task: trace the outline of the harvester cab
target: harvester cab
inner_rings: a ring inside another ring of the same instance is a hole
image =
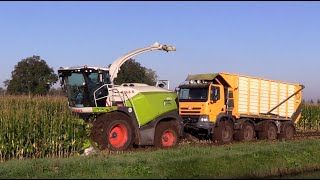
[[[123,64],[128,60],[135,56],[148,51],[158,50],[169,51],[174,51],[177,49],[173,46],[161,45],[158,43],[154,43],[153,45],[135,50],[128,53],[122,56],[116,60],[108,67],[94,67],[85,65],[80,67],[61,67],[58,71],[59,76],[61,85],[67,93],[68,100],[69,106],[73,112],[82,113],[90,113],[93,111],[92,107],[105,107],[111,106],[115,103],[121,105],[125,105],[126,95],[118,91],[115,87],[118,87],[113,83],[115,78],[116,78],[122,64]]]
[[[67,94],[69,105],[70,107],[79,108],[91,107],[99,105],[101,105],[101,101],[106,99],[109,93],[108,91],[108,87],[112,87],[112,84],[110,80],[109,72],[109,68],[94,67],[84,66],[82,67],[60,68],[58,72],[59,72],[60,82]]]

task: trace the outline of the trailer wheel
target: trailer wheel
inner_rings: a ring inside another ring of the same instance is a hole
[[[221,121],[219,125],[220,126],[215,127],[213,135],[212,140],[222,144],[229,143],[233,141],[233,127],[231,123],[227,121]]]
[[[276,125],[271,122],[270,122],[263,124],[262,131],[258,132],[258,135],[259,139],[263,139],[274,140],[277,138],[277,129]]]
[[[237,132],[235,136],[236,140],[241,141],[250,141],[254,140],[255,136],[255,132],[254,127],[250,122],[244,122],[242,126],[242,127],[239,132]]]
[[[288,123],[284,123],[283,131],[281,131],[279,135],[279,139],[293,139],[295,132],[295,130],[292,124]]]
[[[130,118],[120,113],[115,112],[115,113],[106,114],[99,117],[98,118],[93,124],[91,135],[91,137],[94,141],[98,143],[99,148],[102,150],[108,149],[116,151],[126,150],[130,148],[132,146],[134,138],[132,125],[130,123]]]
[[[155,147],[160,148],[173,147],[177,145],[179,141],[178,131],[177,126],[174,121],[169,121],[171,122],[160,122],[156,127],[155,132],[154,143]]]

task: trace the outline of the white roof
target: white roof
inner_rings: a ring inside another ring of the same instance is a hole
[[[60,67],[59,71],[60,70],[74,70],[83,69],[85,66],[74,66],[72,67]],[[109,70],[109,68],[103,67],[90,66],[86,66],[88,69],[100,70],[104,70],[105,71]]]

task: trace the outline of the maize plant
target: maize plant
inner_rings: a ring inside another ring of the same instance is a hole
[[[12,159],[39,158],[66,157],[76,154],[83,149],[84,144],[88,142],[88,130],[81,119],[72,114],[67,105],[67,100],[65,97],[57,96],[41,96],[29,98],[28,96],[0,96],[0,162]],[[302,109],[302,115],[297,127],[299,131],[320,131],[320,105],[303,104]]]
[[[303,104],[302,109],[301,119],[300,120],[297,127],[298,127],[298,130],[303,132],[310,131],[319,131],[320,129],[320,105],[308,104]]]
[[[2,96],[0,100],[0,161],[3,161],[11,159],[40,158],[47,157],[67,157],[80,151],[86,138],[85,126],[83,124],[82,120],[74,116],[69,110],[67,105],[67,101],[64,97],[46,96],[42,96],[29,98],[28,96]]]

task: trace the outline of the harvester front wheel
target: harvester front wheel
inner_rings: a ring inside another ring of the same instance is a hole
[[[162,148],[173,147],[177,145],[179,141],[178,131],[177,126],[174,121],[171,121],[167,122],[160,122],[156,127],[155,132],[154,143],[155,147],[160,148]]]
[[[102,116],[101,116],[94,122],[92,132],[93,139],[98,143],[100,149],[103,150],[108,149],[116,151],[120,151],[129,149],[132,146],[134,138],[133,133],[133,129],[130,123],[130,118],[120,113],[109,113],[111,114],[106,114]]]
[[[131,130],[130,126],[126,121],[122,120],[114,120],[109,126],[107,132],[109,133],[107,134],[108,148],[109,148],[113,150],[126,150],[130,146],[132,139],[132,135],[130,135]]]

